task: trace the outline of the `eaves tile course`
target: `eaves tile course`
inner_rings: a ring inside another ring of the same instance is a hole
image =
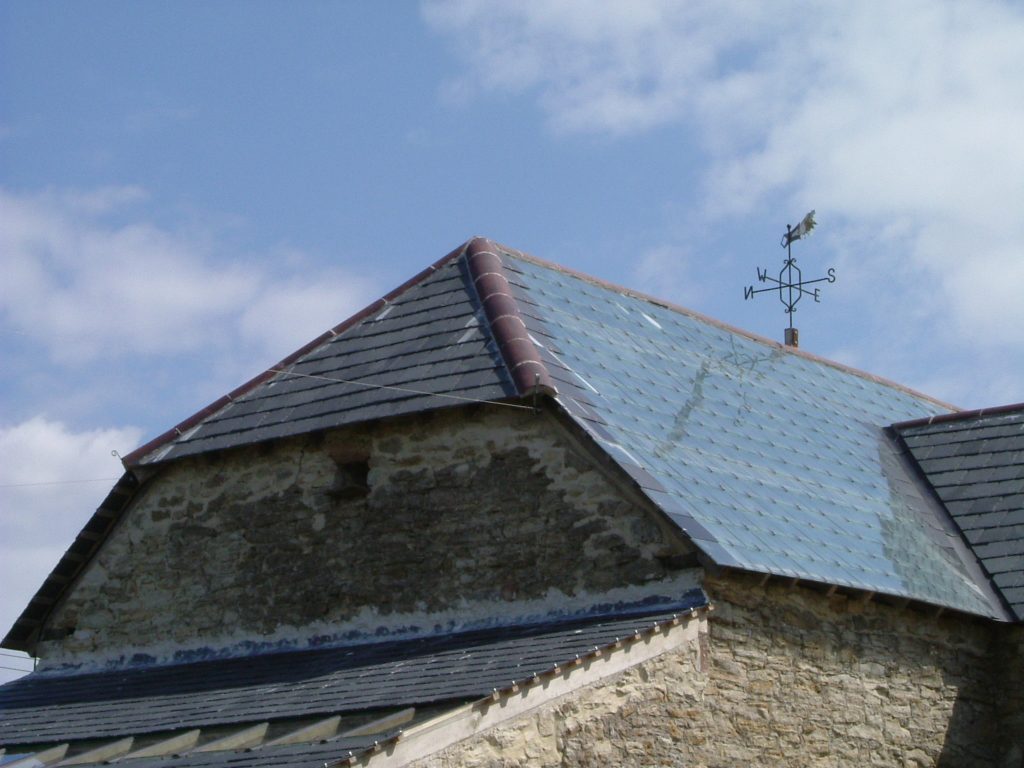
[[[346,713],[474,699],[560,665],[673,616],[706,605],[706,599],[698,589],[665,613],[639,614],[506,627],[326,649],[289,652],[178,665],[74,675],[32,675],[0,687],[0,746],[106,738],[288,718]]]

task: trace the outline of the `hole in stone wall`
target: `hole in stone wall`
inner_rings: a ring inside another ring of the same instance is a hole
[[[370,491],[368,483],[369,463],[367,458],[353,461],[337,461],[338,470],[333,484],[328,492],[329,496],[339,499],[364,498]]]
[[[681,553],[675,552],[669,553],[660,553],[655,555],[655,559],[659,561],[663,567],[670,571],[691,569],[699,566],[699,560],[696,552]]]

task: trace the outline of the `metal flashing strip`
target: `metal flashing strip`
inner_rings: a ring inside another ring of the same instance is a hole
[[[138,758],[159,757],[190,751],[197,745],[201,733],[200,729],[193,729],[163,740],[122,756],[119,760],[129,760]]]
[[[194,748],[192,752],[198,753],[229,750],[235,750],[254,747],[262,742],[269,727],[269,722],[264,722],[246,727],[240,730]]]
[[[83,765],[106,762],[129,753],[134,742],[134,737],[127,737],[66,758],[55,764],[57,766]]]
[[[347,731],[341,736],[345,737],[368,736],[385,732],[406,724],[412,720],[416,711],[415,707],[408,707]]]
[[[28,754],[23,757],[4,763],[4,768],[39,768],[42,766],[51,765],[61,760],[69,749],[69,743],[64,743],[34,753]]]

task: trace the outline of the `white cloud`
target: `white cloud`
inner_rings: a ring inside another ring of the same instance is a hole
[[[0,634],[7,631],[87,520],[99,505],[122,472],[119,460],[110,453],[115,450],[123,454],[139,443],[143,432],[135,427],[106,428],[75,432],[60,422],[37,416],[24,422],[0,427],[0,585]],[[10,670],[3,670],[0,680],[15,676]],[[6,665],[26,668],[23,661]]]
[[[264,292],[247,305],[239,321],[241,337],[251,343],[286,352],[290,352],[297,346],[296,340],[306,343],[345,319],[357,308],[357,299],[366,292],[366,281],[356,281],[339,270],[321,271],[321,278],[316,284],[297,278],[286,279],[276,284],[273,291]],[[338,313],[339,305],[347,308],[343,314]]]
[[[343,320],[371,298],[376,286],[333,267],[325,269],[298,251],[279,249],[227,259],[215,236],[166,229],[146,220],[139,209],[148,194],[137,187],[113,187],[79,191],[58,190],[32,195],[0,190],[0,326],[9,376],[3,382],[16,412],[38,413],[31,382],[72,378],[53,409],[81,419],[82,402],[98,389],[108,405],[131,391],[139,402],[157,391],[171,396],[167,381],[186,381],[188,386],[173,389],[173,396],[187,401],[197,390],[222,387],[212,398]],[[76,431],[58,420],[39,415],[0,426],[0,633],[5,633],[121,473],[120,463],[110,451],[126,454],[167,424]],[[105,374],[113,366],[120,367],[116,384]],[[17,675],[10,670],[0,670],[0,682]],[[26,666],[17,660],[0,666]]]
[[[684,305],[691,305],[698,298],[703,287],[691,267],[691,255],[685,248],[669,245],[662,245],[648,250],[640,255],[633,270],[637,288],[646,293]]]
[[[460,86],[464,89],[536,91],[554,129],[564,131],[624,134],[677,120],[693,108],[703,79],[714,71],[720,59],[745,41],[763,33],[767,25],[781,26],[774,8],[754,3],[733,3],[732,14],[741,9],[747,24],[727,23],[720,3],[681,3],[664,0],[640,0],[596,5],[586,0],[527,0],[517,3],[496,4],[475,0],[441,0],[424,4],[424,15],[432,26],[451,33],[470,67]]]
[[[703,208],[693,214],[698,221],[741,216],[770,206],[795,216],[816,207],[820,218],[865,244],[855,265],[861,274],[840,274],[863,288],[860,298],[869,314],[876,294],[887,293],[895,304],[932,286],[929,305],[909,308],[924,324],[913,329],[917,337],[935,335],[935,322],[961,347],[1019,347],[1019,329],[1024,326],[1024,219],[1019,211],[1024,197],[1024,87],[1024,11],[1019,4],[981,0],[966,3],[913,0],[895,5],[878,0],[846,4],[640,1],[595,4],[578,0],[554,0],[497,5],[476,0],[439,0],[423,5],[426,21],[452,38],[466,62],[461,88],[535,95],[553,131],[639,137],[656,125],[686,124],[697,134],[704,157]],[[866,285],[871,275],[883,284]]]
[[[295,254],[278,261],[279,253],[252,254],[226,259],[209,238],[162,228],[143,220],[114,223],[115,218],[125,218],[132,204],[146,198],[144,191],[134,187],[117,187],[78,192],[52,192],[36,195],[20,195],[0,190],[0,266],[6,287],[0,294],[0,315],[13,329],[42,345],[56,362],[75,364],[125,355],[163,356],[231,349],[240,341],[249,355],[272,360],[347,317],[370,291],[370,281],[307,264],[309,275],[289,275],[286,270],[297,268]]]

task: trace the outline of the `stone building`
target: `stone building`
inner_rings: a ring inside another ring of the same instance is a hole
[[[2,641],[39,658],[39,671],[0,688],[0,758],[5,768],[114,763],[130,768],[399,766],[770,765],[1021,766],[1024,736],[1024,405],[965,413],[899,386],[477,238],[264,373],[125,458],[125,473]]]

